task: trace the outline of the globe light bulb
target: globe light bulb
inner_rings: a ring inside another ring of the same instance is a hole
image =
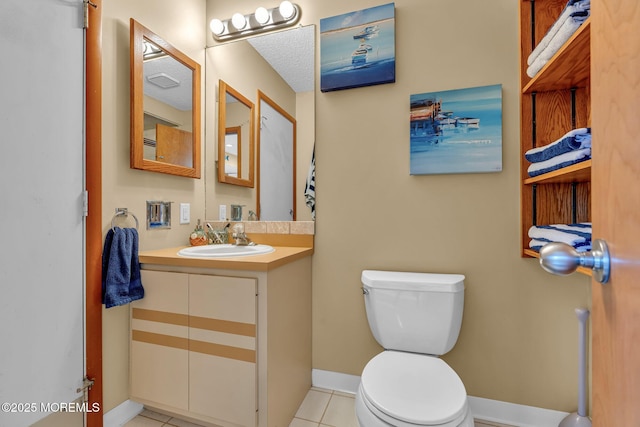
[[[246,20],[244,16],[240,13],[235,13],[232,17],[232,23],[235,28],[239,30],[242,30],[246,25]]]
[[[287,19],[287,20],[292,18],[293,17],[295,13],[295,9],[293,5],[290,1],[285,0],[281,3],[279,7],[279,11],[283,18]]]
[[[221,20],[217,19],[212,19],[210,22],[210,28],[211,30],[214,34],[219,36],[219,35],[223,34],[224,30],[224,25]]]
[[[266,8],[262,7],[258,7],[255,12],[254,14],[256,21],[262,25],[266,24],[269,20],[270,16],[268,11]]]

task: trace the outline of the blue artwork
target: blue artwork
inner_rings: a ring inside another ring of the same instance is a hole
[[[320,75],[322,92],[395,82],[395,12],[394,3],[387,4],[320,20],[321,60],[321,66]]]
[[[411,95],[410,100],[410,175],[433,174],[497,172],[502,171],[502,104],[501,85],[488,86]]]

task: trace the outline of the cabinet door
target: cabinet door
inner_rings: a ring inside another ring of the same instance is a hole
[[[189,407],[190,412],[214,418],[221,421],[247,427],[256,425],[257,415],[257,374],[256,353],[257,283],[256,279],[198,275],[189,275],[189,305],[190,309],[189,330],[189,392],[190,396]]]
[[[188,344],[188,274],[142,270],[142,279],[145,289],[145,298],[131,303],[131,360],[130,364],[131,374],[131,399],[160,404],[166,407],[188,410],[188,379],[189,375]]]

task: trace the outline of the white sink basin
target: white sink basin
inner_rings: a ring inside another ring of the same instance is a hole
[[[248,256],[253,255],[266,254],[274,251],[273,246],[259,244],[248,246],[238,246],[231,244],[220,244],[216,245],[211,245],[197,246],[181,249],[178,253],[179,256],[196,258],[208,258],[231,257]]]

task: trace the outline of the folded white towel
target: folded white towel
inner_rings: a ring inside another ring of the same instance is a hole
[[[534,49],[528,58],[527,64],[530,65],[537,59],[541,52],[547,48],[550,42],[556,35],[562,27],[565,22],[566,21],[571,18],[574,13],[590,10],[590,0],[578,1],[567,5],[559,17],[550,28],[542,39]]]
[[[583,23],[585,19],[575,19],[569,16],[562,24],[555,35],[546,43],[546,47],[535,57],[531,65],[528,67],[526,72],[529,77],[534,77],[570,38]]]
[[[556,170],[574,164],[587,160],[591,157],[591,148],[584,148],[565,153],[554,157],[548,160],[531,164],[528,169],[528,173],[532,177]]]

